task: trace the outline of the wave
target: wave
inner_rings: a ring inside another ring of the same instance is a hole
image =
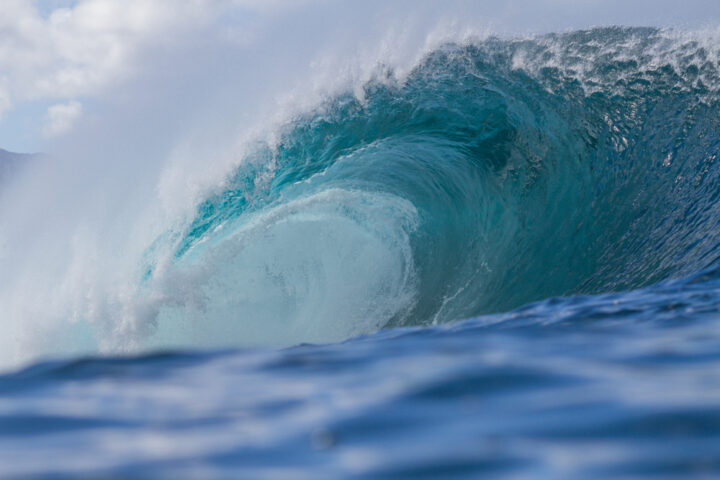
[[[389,72],[365,85],[361,99],[349,94],[337,97],[290,123],[275,144],[259,148],[235,171],[222,191],[204,200],[187,230],[174,234],[174,261],[158,278],[190,277],[191,302],[181,301],[160,315],[162,329],[177,333],[178,316],[215,338],[232,331],[231,343],[257,337],[258,325],[264,342],[288,338],[292,341],[328,341],[387,326],[437,323],[515,308],[528,302],[554,296],[632,289],[711,266],[718,259],[717,170],[718,137],[718,55],[694,41],[680,41],[659,30],[608,28],[523,40],[491,39],[475,45],[448,44],[430,54],[403,80]],[[182,290],[171,280],[164,295]]]
[[[386,65],[358,91],[336,95],[288,122],[267,141],[257,141],[227,178],[200,201],[190,218],[173,222],[143,252],[125,327],[106,326],[102,337],[130,339],[144,347],[279,344],[335,341],[387,327],[434,324],[508,310],[548,297],[635,289],[718,265],[720,239],[717,156],[720,149],[720,51],[709,33],[688,34],[655,29],[612,27],[518,39],[491,38],[443,45],[427,54],[408,74],[399,75]]]

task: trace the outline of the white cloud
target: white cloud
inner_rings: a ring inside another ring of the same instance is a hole
[[[46,114],[43,132],[46,137],[53,137],[62,135],[70,130],[82,113],[82,104],[77,101],[71,101],[67,103],[54,105],[49,108]]]
[[[0,20],[0,111],[27,100],[50,99],[64,99],[100,95],[132,74],[141,66],[141,56],[149,49],[190,38],[193,29],[199,30],[233,9],[244,11],[284,11],[303,6],[316,0],[80,0],[43,14],[31,0],[2,0],[2,14]]]
[[[3,0],[3,13],[0,17],[0,104],[0,113],[11,106],[27,100],[65,99],[100,95],[133,73],[143,52],[150,46],[160,44],[167,39],[180,38],[182,32],[203,24],[217,11],[222,2],[218,0],[203,1],[189,0],[178,2],[170,0],[81,0],[71,7],[56,9],[44,17],[29,0]]]

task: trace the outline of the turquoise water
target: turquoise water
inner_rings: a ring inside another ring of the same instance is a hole
[[[169,232],[151,251],[146,280],[149,289],[168,281],[174,292],[181,277],[198,297],[176,299],[179,305],[160,309],[157,339],[196,345],[198,332],[179,333],[176,326],[201,313],[204,318],[201,335],[209,342],[268,341],[320,341],[336,340],[388,326],[428,325],[514,309],[526,303],[554,296],[630,290],[711,267],[718,256],[717,206],[718,76],[716,59],[695,42],[672,40],[655,30],[611,28],[524,41],[490,40],[475,46],[448,45],[430,54],[402,81],[378,80],[365,84],[363,99],[352,95],[336,97],[286,126],[273,145],[260,144],[228,181],[226,188],[202,202],[192,223],[182,232]],[[163,248],[173,252],[172,265],[156,276],[151,262]]]
[[[201,202],[183,227],[169,227],[147,246],[138,269],[137,287],[151,299],[135,338],[145,353],[138,356],[70,358],[41,362],[0,377],[0,473],[9,478],[423,478],[714,478],[720,475],[720,387],[718,154],[720,150],[720,57],[711,40],[652,29],[607,28],[515,40],[493,38],[465,44],[447,44],[425,56],[408,75],[400,77],[387,67],[358,94],[339,94],[283,125],[273,142],[258,142],[229,177]]]

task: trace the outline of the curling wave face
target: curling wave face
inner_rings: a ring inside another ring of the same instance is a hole
[[[222,188],[204,200],[186,229],[169,231],[148,250],[142,288],[160,294],[150,344],[284,344],[332,341],[390,326],[433,324],[516,308],[522,304],[552,296],[632,289],[713,266],[718,258],[717,154],[720,146],[718,51],[694,39],[651,29],[607,28],[522,40],[492,39],[467,45],[449,44],[430,53],[403,79],[386,70],[364,86],[363,95],[341,95],[287,124],[274,143],[261,144],[238,166]],[[171,256],[170,262],[158,262],[159,251]]]

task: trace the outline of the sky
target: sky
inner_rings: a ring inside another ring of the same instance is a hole
[[[250,0],[3,0],[3,13],[0,17],[0,148],[24,152],[47,151],[81,131],[87,136],[101,127],[115,130],[138,123],[132,120],[133,112],[154,123],[157,130],[178,131],[194,121],[191,117],[213,117],[212,108],[230,122],[234,112],[243,112],[243,102],[265,94],[274,99],[291,84],[278,78],[303,75],[310,66],[344,55],[355,55],[376,36],[407,37],[410,24],[418,32],[431,29],[437,18],[449,24],[514,33],[540,32],[611,24],[673,26],[681,28],[716,28],[720,23],[720,2],[716,0],[482,0],[408,1]],[[152,108],[169,113],[165,118]]]

